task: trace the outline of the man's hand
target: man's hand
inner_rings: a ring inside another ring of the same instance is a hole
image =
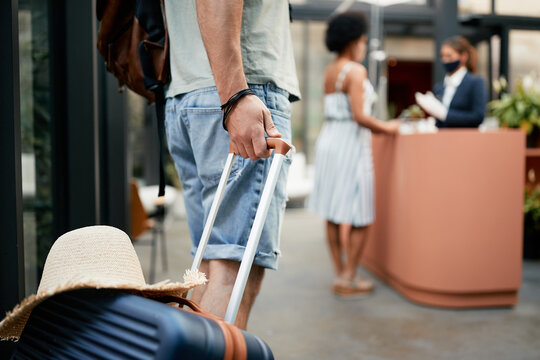
[[[197,15],[202,37],[220,98],[222,104],[240,90],[247,88],[247,83],[243,69],[240,41],[243,1],[239,0],[216,1],[212,0],[197,0]],[[265,130],[270,137],[282,137],[274,125],[269,111],[263,103],[255,96],[248,95],[239,99],[227,117],[226,124],[234,151],[244,158],[248,157],[253,160],[269,157],[271,153],[267,148],[264,136]]]
[[[241,98],[237,103],[228,116],[226,124],[231,140],[233,150],[238,154],[244,158],[249,158],[256,161],[260,158],[268,158],[271,154],[271,150],[268,149],[264,136],[265,132],[271,137],[282,137],[272,121],[270,112],[261,100],[257,96],[249,95]]]

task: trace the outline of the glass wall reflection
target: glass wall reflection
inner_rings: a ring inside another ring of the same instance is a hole
[[[20,89],[21,101],[22,175],[25,272],[26,295],[35,292],[46,256],[53,242],[52,179],[50,88],[49,35],[49,29],[48,2],[33,0],[19,0]]]

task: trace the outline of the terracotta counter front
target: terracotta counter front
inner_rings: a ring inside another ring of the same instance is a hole
[[[464,130],[442,130],[437,133],[389,136],[373,136],[373,150],[376,184],[376,219],[369,233],[365,251],[361,259],[363,264],[410,300],[423,304],[444,307],[473,307],[508,306],[516,304],[521,281],[523,229],[523,208],[525,135],[520,131],[481,132]]]

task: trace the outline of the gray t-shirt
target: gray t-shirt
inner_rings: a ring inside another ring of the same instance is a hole
[[[300,94],[296,72],[290,31],[288,2],[284,0],[244,0],[241,34],[241,47],[244,70],[248,84],[265,84],[270,82],[287,91],[292,101],[300,98]],[[170,41],[170,49],[171,81],[166,92],[166,97],[172,97],[198,89],[215,86],[214,80],[205,48],[202,39],[197,19],[196,6],[196,0],[165,0],[165,8]]]

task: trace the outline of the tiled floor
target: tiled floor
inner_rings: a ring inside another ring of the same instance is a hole
[[[523,268],[523,281],[518,305],[513,308],[473,310],[443,310],[416,305],[406,300],[391,288],[377,280],[377,289],[373,295],[344,300],[334,297],[329,290],[333,275],[324,237],[322,221],[316,216],[301,209],[291,209],[286,212],[281,248],[283,254],[278,271],[267,271],[262,291],[254,307],[248,327],[249,331],[259,336],[270,345],[277,359],[491,359],[540,359],[540,261],[525,261]],[[190,267],[191,259],[189,255],[190,242],[185,219],[168,220],[167,237],[169,268],[167,272],[158,271],[156,280],[167,278],[181,280],[183,270]],[[149,247],[135,245],[146,273],[149,265]],[[372,277],[369,273],[362,271],[365,276]]]

